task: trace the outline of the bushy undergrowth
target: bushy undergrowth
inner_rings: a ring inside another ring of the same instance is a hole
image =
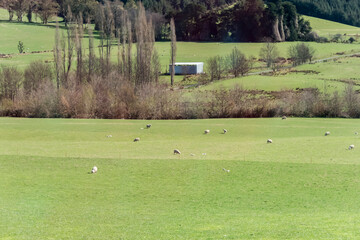
[[[2,95],[0,107],[0,116],[51,118],[57,117],[70,118],[158,119],[226,118],[273,117],[285,115],[300,117],[360,117],[360,99],[350,84],[343,93],[324,94],[314,89],[306,89],[275,92],[253,91],[246,90],[239,86],[229,90],[221,89],[210,91],[195,91],[191,94],[184,95],[182,91],[174,91],[163,85],[154,83],[137,86],[132,82],[124,79],[116,70],[105,76],[94,76],[90,82],[78,83],[75,73],[70,76],[67,84],[57,89],[55,84],[44,74],[42,79],[36,81],[37,87],[10,89],[16,95]],[[0,80],[4,85],[4,74],[18,76],[19,72],[14,70],[0,74]],[[37,76],[28,69],[27,75]],[[36,71],[44,68],[32,68]]]

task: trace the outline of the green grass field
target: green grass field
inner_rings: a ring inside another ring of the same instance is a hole
[[[304,19],[309,21],[313,30],[319,34],[319,36],[328,37],[330,37],[336,34],[340,34],[345,35],[343,34],[350,35],[359,35],[360,33],[360,28],[353,26],[339,23],[331,21],[313,17],[308,16],[304,16]]]
[[[358,206],[360,187],[359,177],[360,169],[358,148],[360,139],[354,132],[359,130],[359,120],[341,119],[234,119],[171,121],[29,119],[0,118],[1,149],[0,162],[1,175],[0,188],[0,239],[197,239],[359,239],[360,212]],[[87,174],[95,164],[99,170],[97,174]],[[183,153],[179,157],[172,154],[176,147]],[[141,129],[148,123],[152,123],[152,129]],[[355,144],[355,150],[345,150],[351,144]],[[142,141],[135,143],[131,141],[136,137],[140,137]],[[202,134],[204,129],[210,129],[211,133],[207,135]],[[273,138],[273,144],[265,144],[268,138]],[[324,137],[324,131],[332,131],[330,136]],[[229,129],[227,134],[221,134],[223,128]],[[229,169],[230,173],[224,172],[223,168]],[[105,137],[112,133],[112,138]]]
[[[307,64],[296,67],[293,69],[301,72],[292,72],[285,74],[285,72],[271,76],[264,76],[260,75],[243,77],[216,81],[206,86],[199,88],[205,90],[213,90],[218,88],[221,86],[227,88],[231,88],[237,85],[239,85],[246,89],[255,89],[269,91],[275,91],[300,88],[306,88],[310,87],[317,88],[322,92],[331,92],[335,91],[342,92],[347,84],[351,82],[355,83],[355,89],[359,89],[360,81],[359,75],[360,73],[359,67],[360,59],[356,57],[349,57],[345,58],[341,58],[335,61],[330,61],[322,63],[311,64]]]

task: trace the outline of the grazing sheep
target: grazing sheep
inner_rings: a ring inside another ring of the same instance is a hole
[[[230,170],[223,168],[223,171],[228,172],[230,172]]]
[[[96,166],[94,166],[91,171],[91,173],[97,173],[98,170]]]
[[[152,125],[151,124],[147,124],[146,127],[147,128],[151,128]]]
[[[272,143],[273,142],[272,139],[268,139],[267,142],[268,143]]]
[[[140,138],[136,138],[135,137],[134,142],[140,141]]]
[[[174,149],[174,154],[179,154],[180,156],[181,152],[177,149]]]
[[[206,134],[210,133],[210,130],[206,130],[205,129],[204,134]]]
[[[223,133],[226,134],[227,132],[227,130],[225,129],[223,129]]]
[[[109,138],[112,138],[112,135],[108,135],[105,137]]]
[[[350,145],[348,149],[350,150],[354,149],[355,146],[353,145],[354,144]]]
[[[282,116],[282,120],[286,120],[288,118],[286,116]]]
[[[330,134],[330,132],[328,130],[325,134],[325,136],[331,135]]]

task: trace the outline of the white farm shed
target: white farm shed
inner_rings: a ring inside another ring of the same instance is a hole
[[[189,63],[182,62],[178,62],[176,63],[175,64],[175,74],[178,75],[196,74],[200,74],[203,73],[203,67],[204,63],[202,62],[187,62]],[[171,75],[171,65],[172,67],[171,63],[169,66],[169,71]]]

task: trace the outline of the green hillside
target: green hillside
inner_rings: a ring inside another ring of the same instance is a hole
[[[322,19],[308,16],[304,16],[304,19],[309,21],[313,30],[313,31],[317,32],[320,36],[328,37],[336,34],[340,34],[344,35],[345,34],[349,36],[350,35],[355,36],[360,35],[360,28],[353,26],[348,25],[327,20]]]

